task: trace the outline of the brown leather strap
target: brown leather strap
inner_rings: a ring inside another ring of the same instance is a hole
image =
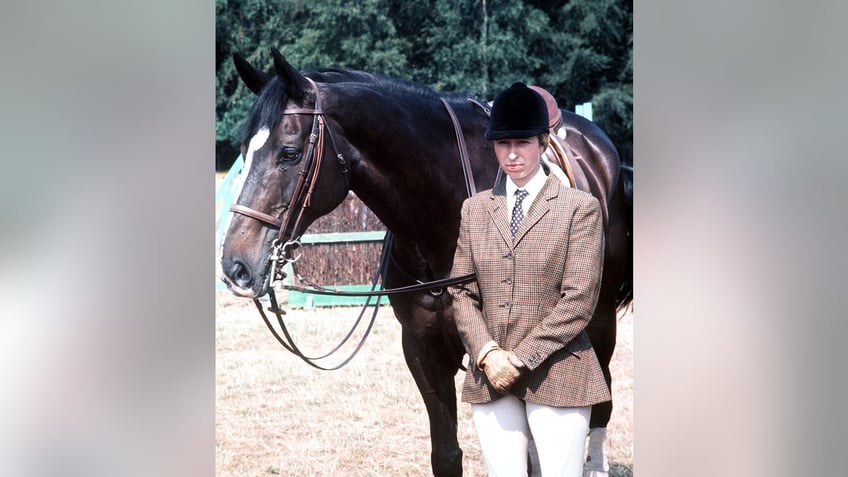
[[[460,156],[460,160],[463,171],[468,197],[473,196],[477,191],[471,168],[469,157],[460,124],[452,108],[444,98],[440,98],[451,119],[455,132]]]
[[[260,221],[275,228],[280,228],[282,224],[282,221],[274,217],[238,204],[235,204],[230,206],[230,211],[250,217]]]
[[[555,157],[568,178],[572,188],[576,188],[576,182],[571,165],[573,158],[568,152],[567,143],[551,131],[550,138],[550,144]]]
[[[304,192],[304,187],[310,175],[317,175],[317,171],[313,166],[315,159],[315,155],[321,153],[316,151],[315,147],[318,119],[318,115],[314,115],[313,126],[308,147],[304,155],[307,161],[304,169],[299,176],[289,204],[288,212],[285,216],[285,227],[281,228],[277,239],[281,243],[287,242],[290,237],[285,236],[287,230],[294,231],[299,224],[305,210],[308,206],[308,202],[305,198],[311,196],[311,186],[308,186],[308,190]],[[299,209],[297,209],[297,202],[301,197],[305,197]]]

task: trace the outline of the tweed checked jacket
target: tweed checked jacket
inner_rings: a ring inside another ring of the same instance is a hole
[[[471,359],[462,389],[462,401],[473,403],[487,403],[501,397],[475,363],[483,345],[494,339],[503,350],[512,350],[528,368],[510,390],[511,394],[528,402],[559,407],[585,406],[612,399],[600,366],[585,330],[595,308],[600,288],[604,246],[601,214],[598,201],[590,194],[564,186],[553,175],[549,175],[543,188],[530,206],[513,242],[506,209],[505,176],[490,190],[481,192],[462,203],[461,226],[451,276],[477,273],[477,281],[451,289],[455,319],[460,336]]]

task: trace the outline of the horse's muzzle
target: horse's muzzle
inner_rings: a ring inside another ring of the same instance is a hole
[[[226,264],[220,263],[221,269],[219,269],[218,278],[225,283],[231,292],[238,296],[242,297],[253,298],[258,296],[254,288],[255,282],[255,278],[248,267],[242,261],[235,259]]]

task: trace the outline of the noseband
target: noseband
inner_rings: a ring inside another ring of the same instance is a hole
[[[310,206],[312,195],[319,175],[323,154],[325,131],[328,135],[345,182],[345,187],[349,189],[349,168],[346,160],[338,149],[332,134],[326,122],[320,102],[320,93],[317,85],[311,78],[305,78],[313,87],[315,94],[315,109],[303,108],[291,108],[283,111],[282,115],[313,115],[313,123],[305,156],[306,163],[300,174],[289,204],[285,208],[285,216],[282,220],[265,213],[240,204],[235,204],[230,207],[230,211],[255,219],[274,229],[279,229],[279,234],[272,244],[273,249],[269,257],[271,268],[268,275],[269,287],[273,287],[276,282],[284,278],[283,267],[286,263],[297,261],[301,255],[301,244],[298,238],[291,236],[300,224],[305,211]],[[300,208],[295,206],[301,202]]]

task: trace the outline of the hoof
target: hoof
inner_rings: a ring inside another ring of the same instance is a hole
[[[583,477],[608,477],[609,466],[601,462],[593,462],[590,457],[584,464],[584,468]]]

